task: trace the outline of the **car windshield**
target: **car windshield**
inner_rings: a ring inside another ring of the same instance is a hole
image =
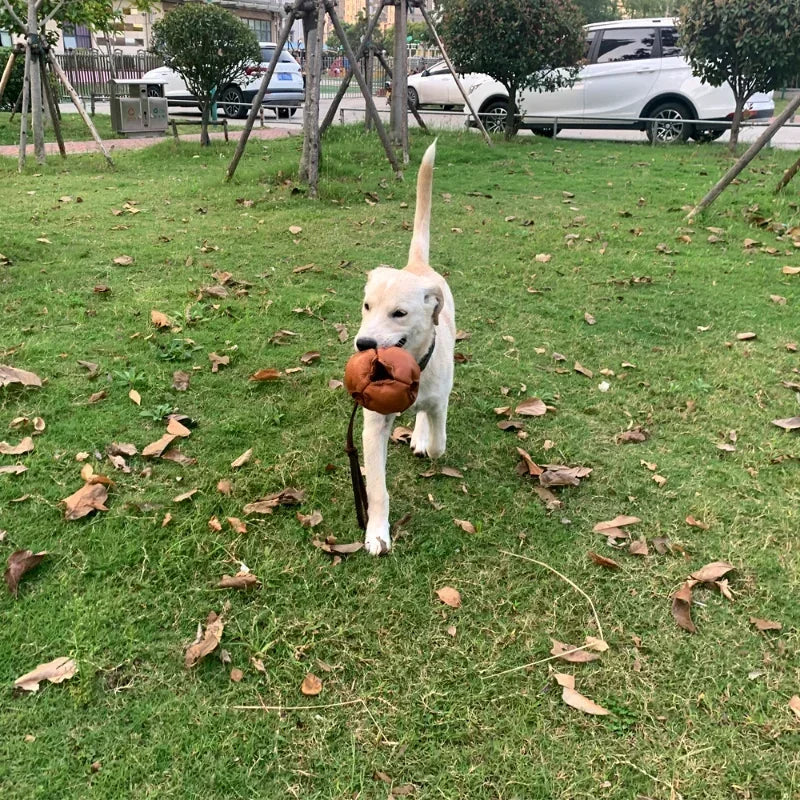
[[[261,47],[261,62],[267,63],[272,60],[275,50],[274,48]],[[281,51],[279,59],[279,63],[294,63],[294,60],[290,54],[285,51]]]

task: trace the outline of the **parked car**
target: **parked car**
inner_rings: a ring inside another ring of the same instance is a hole
[[[284,50],[279,54],[279,60],[264,98],[264,106],[275,109],[277,116],[282,119],[292,116],[305,100],[305,81],[299,64],[288,51]],[[217,101],[219,108],[229,117],[243,118],[247,116],[251,104],[260,86],[262,76],[267,70],[276,48],[276,43],[260,42],[261,63],[247,68],[245,78],[239,83],[231,83],[220,90]],[[196,100],[190,93],[182,77],[166,66],[146,72],[142,79],[166,81],[163,88],[159,85],[148,86],[148,94],[155,96],[165,96],[169,102],[184,106],[196,104]]]
[[[690,64],[682,57],[675,18],[649,18],[590,24],[586,26],[586,57],[574,85],[551,92],[524,91],[520,101],[521,126],[543,135],[553,135],[555,123],[559,128],[636,129],[645,130],[649,140],[667,143],[687,140],[708,141],[719,137],[729,126],[736,106],[730,86],[713,87],[693,75]],[[488,130],[503,131],[509,108],[507,90],[487,75],[482,80],[473,82],[470,99]],[[746,118],[770,118],[775,110],[771,92],[752,97],[745,110]],[[703,120],[699,124],[686,121],[692,119]],[[642,117],[656,121],[641,122]]]
[[[464,100],[453,77],[444,61],[441,61],[419,73],[408,76],[408,104],[410,108],[427,107],[438,107],[460,109],[464,108]],[[462,84],[468,93],[475,82],[483,81],[488,77],[479,73],[470,73],[459,76]]]

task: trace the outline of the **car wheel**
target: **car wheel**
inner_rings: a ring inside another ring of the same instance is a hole
[[[480,113],[481,119],[486,129],[489,133],[501,133],[505,132],[506,122],[509,112],[508,102],[505,100],[495,100],[488,104]]]
[[[554,138],[554,129],[549,127],[544,127],[542,128],[536,128],[532,129],[532,134],[546,138]]]
[[[412,87],[407,87],[407,100],[408,108],[412,110],[416,110],[419,105],[419,99],[418,92]]]
[[[147,85],[147,97],[158,98],[163,96],[163,91],[161,86],[155,85]]]
[[[237,105],[243,103],[243,97],[241,91],[235,86],[228,86],[223,91],[220,96],[218,103],[228,118],[246,118],[248,110],[245,105]]]
[[[678,142],[684,142],[689,138],[693,131],[692,125],[684,121],[690,117],[690,113],[684,105],[678,102],[669,101],[658,105],[646,115],[657,121],[647,123],[646,130],[647,138],[651,143],[664,144],[670,144]]]
[[[276,109],[277,117],[280,119],[287,119],[295,115],[297,109],[295,108],[280,107]]]
[[[725,131],[718,129],[704,129],[702,130],[696,130],[692,135],[693,140],[699,143],[708,143],[719,139]]]

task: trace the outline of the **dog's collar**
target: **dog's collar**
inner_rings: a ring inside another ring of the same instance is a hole
[[[430,346],[428,350],[421,360],[417,364],[422,372],[428,364],[432,356],[435,347],[436,341],[436,330],[434,327],[433,334],[433,338]]]

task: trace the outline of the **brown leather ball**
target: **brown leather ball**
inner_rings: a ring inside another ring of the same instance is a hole
[[[399,413],[409,408],[416,399],[419,387],[420,369],[416,361],[409,352],[400,347],[391,347],[362,351],[355,354],[348,360],[345,370],[344,382],[347,390],[360,405],[369,410],[382,414]]]

